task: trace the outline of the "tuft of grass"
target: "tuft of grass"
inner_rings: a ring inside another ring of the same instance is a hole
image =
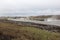
[[[1,35],[0,40],[60,40],[60,33],[48,32],[50,31],[43,30],[36,28],[32,27],[28,27],[24,26],[24,27],[16,25],[17,24],[5,23],[0,22],[0,37]],[[2,37],[3,37],[3,38],[2,39]]]
[[[32,35],[32,38],[34,38],[34,40],[60,40],[60,34],[59,33],[49,32],[45,30],[38,29],[33,27],[23,27],[19,30],[23,30],[29,32],[28,34]]]

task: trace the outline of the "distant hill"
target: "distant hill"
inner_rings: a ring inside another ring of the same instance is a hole
[[[40,16],[30,16],[30,19],[33,20],[37,20],[44,21],[44,19],[51,18],[60,18],[60,15],[44,15]]]

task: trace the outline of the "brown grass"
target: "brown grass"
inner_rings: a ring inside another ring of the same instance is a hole
[[[49,32],[45,30],[43,30],[36,28],[32,27],[28,27],[24,26],[24,27],[16,25],[17,24],[5,23],[0,22],[0,40],[60,40],[60,33]]]

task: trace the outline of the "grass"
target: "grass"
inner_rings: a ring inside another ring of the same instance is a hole
[[[45,30],[43,30],[36,28],[32,27],[28,27],[24,26],[23,28],[23,26],[19,26],[15,24],[7,23],[0,22],[0,40],[60,40],[60,33],[49,32]]]

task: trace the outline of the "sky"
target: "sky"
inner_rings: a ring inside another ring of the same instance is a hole
[[[60,15],[60,0],[0,0],[0,16],[27,16],[40,15]]]

